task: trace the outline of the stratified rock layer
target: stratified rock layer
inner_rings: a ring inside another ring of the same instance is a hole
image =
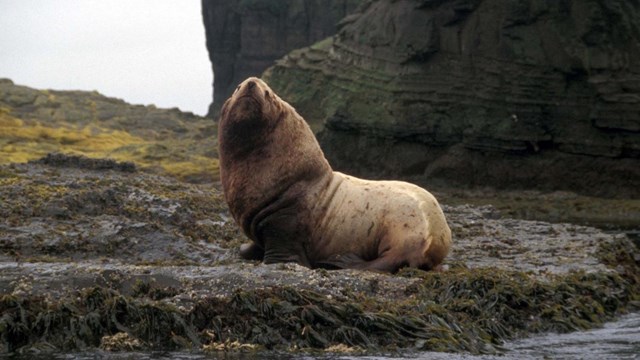
[[[214,102],[210,110],[210,115],[226,100],[237,85],[247,77],[259,75],[277,59],[294,49],[306,46],[335,33],[337,23],[364,0],[307,0],[235,1],[203,0],[202,5],[204,22],[206,30],[207,46],[215,77],[215,89]]]
[[[439,0],[380,0],[363,5],[358,12],[345,18],[337,35],[311,47],[292,52],[265,74],[271,86],[317,128],[324,126],[320,139],[330,161],[336,168],[369,175],[422,175],[431,182],[439,180],[457,184],[573,190],[598,195],[640,196],[640,4],[628,1],[582,0],[547,1],[543,0]]]

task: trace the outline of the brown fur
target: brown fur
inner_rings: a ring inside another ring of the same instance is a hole
[[[406,265],[429,270],[439,265],[448,253],[451,243],[451,233],[440,207],[434,197],[424,189],[408,183],[396,181],[368,181],[332,171],[309,126],[291,106],[281,99],[261,79],[249,78],[239,85],[236,91],[224,104],[219,125],[219,139],[222,183],[226,200],[234,218],[252,242],[241,247],[241,255],[248,259],[262,259],[265,263],[284,262],[296,262],[309,267],[354,268],[393,272]]]

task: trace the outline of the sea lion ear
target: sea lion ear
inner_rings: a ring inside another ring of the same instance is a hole
[[[224,117],[227,112],[228,112],[228,108],[231,101],[231,98],[230,98],[226,100],[223,105],[220,112],[220,118]]]
[[[284,116],[287,110],[281,101],[277,98],[272,96],[270,99],[271,105],[274,109],[276,114],[278,114],[278,118]]]

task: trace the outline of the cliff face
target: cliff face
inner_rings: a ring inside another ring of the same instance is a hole
[[[381,0],[365,4],[359,12],[346,18],[336,36],[312,47],[292,52],[265,74],[272,87],[295,106],[312,124],[325,124],[320,139],[330,161],[335,167],[364,174],[383,176],[391,174],[415,175],[429,180],[463,184],[567,189],[609,195],[640,195],[640,3],[620,0],[494,0]]]
[[[277,59],[294,49],[307,46],[336,32],[336,24],[364,0],[272,0],[268,1],[246,0],[225,1],[215,0],[202,0],[202,8],[209,54],[213,66],[215,90],[210,114],[226,100],[238,83],[247,77],[259,75]]]

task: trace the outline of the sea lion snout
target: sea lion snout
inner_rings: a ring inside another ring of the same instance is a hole
[[[270,90],[268,86],[260,79],[255,77],[251,77],[239,84],[236,90],[232,96],[234,98],[237,100],[244,98],[252,98],[256,100],[263,101],[263,99],[267,99],[267,103],[264,103],[259,106],[272,106],[268,102],[271,96]]]
[[[254,95],[258,95],[262,92],[260,91],[262,86],[260,86],[261,80],[255,77],[250,77],[241,83],[238,87],[238,92],[240,96]]]

